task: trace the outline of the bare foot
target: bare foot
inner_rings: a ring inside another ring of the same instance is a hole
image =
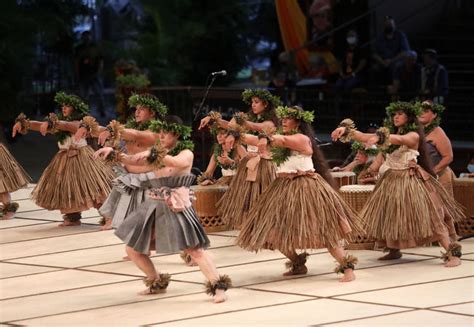
[[[308,270],[307,267],[304,265],[302,265],[295,269],[291,269],[283,274],[283,276],[304,275],[305,273],[306,275]]]
[[[402,257],[402,253],[398,249],[394,250],[391,249],[388,254],[385,255],[377,259],[380,260],[394,260],[399,259]]]
[[[349,282],[355,280],[355,275],[353,271],[353,269],[348,269],[350,268],[346,269],[345,268],[344,275],[340,280],[340,282]]]
[[[100,230],[103,231],[107,230],[111,230],[112,228],[111,223],[112,225],[112,219],[107,219],[106,217],[105,222],[106,223],[102,226],[101,226]]]
[[[227,301],[228,298],[224,290],[222,289],[217,289],[216,291],[216,295],[214,297],[214,303],[221,303]]]
[[[443,265],[446,267],[455,267],[461,265],[461,259],[458,257],[453,256]]]
[[[58,225],[60,227],[64,227],[79,226],[81,225],[81,221],[70,221],[64,220],[66,221],[62,221],[64,222]]]
[[[2,216],[1,219],[2,220],[7,220],[11,219],[15,216],[15,212],[8,212]]]

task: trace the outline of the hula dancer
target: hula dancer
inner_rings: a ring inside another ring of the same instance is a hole
[[[417,118],[422,111],[419,106],[404,102],[394,102],[387,107],[387,118],[383,127],[374,134],[362,133],[356,130],[353,122],[349,119],[343,120],[338,128],[333,131],[332,136],[334,140],[348,141],[353,140],[369,144],[377,144],[385,154],[385,161],[380,168],[380,172],[383,176],[377,184],[372,195],[362,211],[361,216],[367,228],[367,235],[376,239],[390,251],[379,260],[388,260],[397,259],[402,256],[400,249],[416,247],[429,242],[437,241],[447,250],[443,257],[446,267],[452,267],[461,264],[461,246],[449,240],[449,226],[444,222],[449,219],[462,219],[462,211],[460,207],[436,180],[426,150],[423,129]]]
[[[150,94],[135,94],[130,97],[128,102],[129,106],[135,108],[134,116],[129,119],[124,126],[117,121],[112,121],[107,127],[103,128],[98,136],[99,140],[99,144],[104,145],[109,142],[113,147],[120,148],[127,154],[132,155],[146,150],[153,146],[159,137],[156,122],[153,129],[151,127],[154,119],[161,119],[168,111],[167,107],[160,102],[156,97]],[[144,192],[137,189],[130,193],[119,190],[121,184],[116,181],[123,179],[128,179],[127,174],[135,174],[134,178],[141,178],[136,174],[146,173],[146,169],[142,166],[131,164],[113,163],[113,169],[120,175],[115,182],[111,192],[104,204],[100,207],[99,211],[105,218],[102,230],[107,230],[113,228],[117,228],[123,221],[125,216],[145,200],[145,196]]]
[[[333,171],[352,172],[356,174],[357,182],[359,184],[375,184],[375,179],[371,177],[370,171],[369,169],[378,153],[378,149],[375,147],[366,148],[362,143],[358,142],[353,142],[351,147],[352,149],[352,153],[355,154],[354,160],[344,167],[339,169],[333,169]]]
[[[427,100],[420,103],[415,104],[421,107],[421,113],[418,117],[419,122],[423,125],[427,144],[428,154],[432,161],[434,171],[438,176],[439,181],[450,195],[454,197],[453,190],[453,184],[454,174],[449,165],[453,160],[453,153],[451,143],[449,139],[442,128],[439,126],[441,122],[441,115],[445,108],[442,104],[434,104],[431,100]]]
[[[269,156],[261,156],[258,152],[257,146],[252,145],[247,145],[247,156],[242,159],[237,168],[237,172],[230,185],[228,190],[219,201],[217,204],[219,212],[223,220],[232,228],[239,228],[245,220],[247,212],[256,204],[260,195],[271,183],[276,177],[275,165]],[[275,113],[275,109],[280,103],[279,98],[272,95],[269,91],[261,89],[256,89],[252,90],[248,89],[241,94],[244,102],[251,105],[251,110],[245,114],[238,112],[230,122],[223,120],[218,113],[211,113],[201,121],[200,129],[210,122],[227,129],[233,129],[240,127],[256,135],[266,129],[276,128],[278,122]]]
[[[43,136],[50,132],[57,137],[59,150],[43,173],[32,193],[32,197],[37,205],[48,210],[60,210],[65,221],[58,226],[77,226],[81,224],[81,212],[93,207],[98,209],[110,192],[110,183],[114,176],[113,171],[102,162],[93,160],[93,149],[87,145],[86,139],[75,140],[71,133],[76,133],[80,125],[81,119],[89,113],[89,108],[78,96],[58,92],[55,97],[55,101],[63,108],[59,114],[50,113],[45,122],[30,121],[22,114],[17,118],[17,122],[13,128],[13,137],[18,132],[26,134],[29,129],[39,131]],[[88,124],[92,130],[98,126],[93,117],[89,117]]]
[[[216,142],[213,147],[213,151],[207,169],[202,175],[198,177],[198,184],[203,186],[215,184],[220,185],[230,185],[231,182],[236,173],[238,164],[241,158],[246,157],[246,149],[238,142],[239,134],[238,132],[232,130],[228,131],[222,128],[214,127],[210,129],[212,134],[216,136]],[[215,181],[213,177],[215,171],[218,166],[221,170],[222,177]]]
[[[262,249],[278,250],[291,260],[286,265],[291,269],[284,276],[307,274],[306,260],[308,253],[297,254],[296,249],[327,248],[339,264],[335,271],[345,274],[340,280],[346,283],[355,279],[354,270],[357,258],[345,254],[343,243],[352,231],[357,232],[361,231],[357,224],[357,216],[338,194],[332,185],[335,185],[329,172],[324,156],[316,144],[315,135],[311,125],[314,113],[304,111],[298,107],[279,107],[276,112],[282,123],[282,134],[269,135],[264,133],[257,136],[245,136],[247,142],[258,143],[260,149],[265,150],[270,144],[274,162],[277,164],[277,177],[260,197],[257,205],[251,209],[238,237],[237,242],[241,247],[250,251],[258,251]]]
[[[14,192],[22,188],[26,187],[31,180],[30,176],[26,172],[23,168],[15,159],[5,146],[0,141],[0,201],[3,205],[0,209],[0,216],[2,220],[12,219],[19,207],[19,203],[11,201],[10,193]]]
[[[219,276],[213,262],[205,250],[210,243],[200,222],[191,204],[189,188],[196,177],[191,174],[193,159],[193,145],[191,141],[180,139],[180,137],[189,133],[190,128],[182,125],[182,120],[175,116],[168,116],[167,121],[162,124],[162,133],[160,133],[160,142],[150,150],[131,156],[116,152],[109,153],[105,150],[98,150],[97,155],[110,155],[117,160],[139,164],[148,168],[153,177],[143,183],[139,186],[150,191],[150,198],[141,204],[116,230],[116,235],[126,243],[126,250],[130,258],[146,275],[145,282],[147,289],[139,294],[144,295],[162,293],[166,291],[170,278],[170,274],[158,273],[148,255],[149,251],[153,249],[158,253],[169,253],[184,251],[192,257],[208,280],[207,287],[208,294],[213,295],[215,303],[224,302],[227,298],[225,292],[231,283],[227,276]]]

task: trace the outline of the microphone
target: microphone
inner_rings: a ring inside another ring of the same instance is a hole
[[[222,70],[217,72],[213,72],[209,75],[214,76],[226,76],[227,74],[226,70]]]

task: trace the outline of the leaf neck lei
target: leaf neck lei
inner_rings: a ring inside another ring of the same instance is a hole
[[[85,115],[84,113],[74,110],[74,112],[68,116],[64,116],[61,112],[57,114],[58,120],[66,121],[67,122],[78,121],[82,120],[82,119]],[[54,134],[58,142],[62,143],[66,140],[65,139],[72,136],[71,132],[61,130],[57,130]]]
[[[369,163],[364,163],[366,164],[360,164],[353,168],[355,169],[352,170],[356,175],[357,176],[363,171],[367,169],[370,165]]]
[[[431,133],[434,129],[440,125],[441,121],[442,120],[438,117],[431,122],[431,123],[424,127],[425,136]]]
[[[140,123],[136,122],[135,118],[131,117],[126,123],[124,127],[128,129],[132,129],[142,131],[148,130],[150,126],[151,122],[151,120],[148,120],[144,122]]]
[[[188,140],[180,140],[182,141],[178,141],[174,147],[170,150],[168,151],[168,155],[173,156],[174,156],[178,155],[181,151],[185,150],[189,150],[193,151],[194,147],[194,143],[192,141]]]
[[[271,147],[270,151],[272,155],[272,161],[278,166],[279,166],[288,160],[291,155],[291,149],[283,147]],[[300,131],[298,130],[293,130],[289,132],[285,133],[280,129],[279,129],[276,134],[283,135],[292,135],[300,133]]]
[[[219,162],[218,157],[221,156],[222,156],[223,152],[224,152],[221,144],[216,143],[214,147],[214,153],[213,153],[216,164],[222,169],[233,169],[235,168],[235,164],[223,164]],[[235,150],[236,149],[232,148],[228,155],[229,158],[233,159],[235,154]]]
[[[389,129],[391,134],[404,135],[408,134],[410,132],[417,132],[417,127],[416,123],[412,122],[397,129],[399,130],[395,133],[395,126],[394,126],[391,118],[386,118],[384,122],[384,126]],[[401,145],[390,144],[386,149],[382,150],[383,153],[388,154],[392,153],[398,149]]]

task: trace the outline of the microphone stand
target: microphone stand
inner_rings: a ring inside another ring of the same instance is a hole
[[[211,81],[208,86],[207,85],[206,91],[203,97],[196,113],[194,117],[193,121],[196,121],[199,116],[200,113],[203,107],[204,103],[213,84],[217,76],[218,75],[212,75],[212,77]]]
[[[212,79],[211,80],[209,84],[208,84],[204,95],[194,117],[194,118],[193,122],[197,120],[202,110],[204,103],[213,84],[217,76],[218,75],[212,75]],[[205,163],[204,152],[204,147],[205,141],[204,134],[201,130],[201,146],[202,144],[201,153],[201,167],[204,167]],[[208,77],[206,81],[206,85],[208,79],[210,75],[208,75]]]

